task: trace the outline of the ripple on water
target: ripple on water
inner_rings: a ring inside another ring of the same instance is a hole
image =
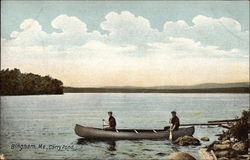
[[[154,151],[151,149],[142,149],[142,151]]]
[[[161,157],[166,155],[168,154],[160,152],[155,154],[158,156],[162,156]]]

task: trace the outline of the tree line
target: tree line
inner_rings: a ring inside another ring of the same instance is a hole
[[[241,87],[223,88],[212,88],[194,89],[154,89],[136,88],[78,88],[68,87],[64,87],[64,92],[67,93],[246,93],[248,94],[250,92],[250,88],[248,87]]]
[[[0,71],[0,95],[28,95],[49,94],[63,94],[63,85],[62,81],[53,78],[47,75],[48,76],[41,76],[36,74],[28,73],[21,73],[21,71],[20,70],[15,68],[16,69],[10,70],[8,69]]]

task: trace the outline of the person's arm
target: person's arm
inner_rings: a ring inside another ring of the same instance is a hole
[[[178,122],[177,121],[175,118],[172,118],[171,121],[171,130],[175,130]]]
[[[174,125],[173,122],[173,118],[170,118],[169,122],[170,124],[170,130],[173,130]]]
[[[109,126],[109,125],[103,118],[103,126]]]
[[[171,127],[171,130],[175,130],[176,126],[174,123]]]

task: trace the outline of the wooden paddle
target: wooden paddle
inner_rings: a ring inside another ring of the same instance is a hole
[[[172,132],[175,126],[173,125],[171,125],[169,131],[170,129],[169,136],[169,140],[173,141],[172,140]]]

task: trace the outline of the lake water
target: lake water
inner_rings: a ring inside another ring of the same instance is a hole
[[[1,96],[1,153],[4,153],[6,158],[15,159],[116,159],[161,159],[173,152],[180,151],[184,151],[198,157],[197,149],[212,142],[202,142],[202,146],[193,146],[183,147],[171,144],[168,140],[162,141],[141,140],[135,141],[94,142],[78,140],[79,137],[74,133],[74,127],[76,123],[87,126],[96,127],[102,127],[102,119],[108,119],[107,111],[113,111],[115,117],[118,123],[117,128],[162,128],[167,125],[170,117],[170,111],[176,110],[179,117],[182,123],[192,123],[207,122],[208,120],[227,119],[231,119],[241,115],[241,111],[249,108],[249,98],[248,94],[152,94],[132,93],[128,94],[106,93],[67,93],[63,95],[21,96]],[[216,139],[215,135],[221,132],[223,128],[203,127],[196,127],[195,137],[207,136],[212,140]]]

